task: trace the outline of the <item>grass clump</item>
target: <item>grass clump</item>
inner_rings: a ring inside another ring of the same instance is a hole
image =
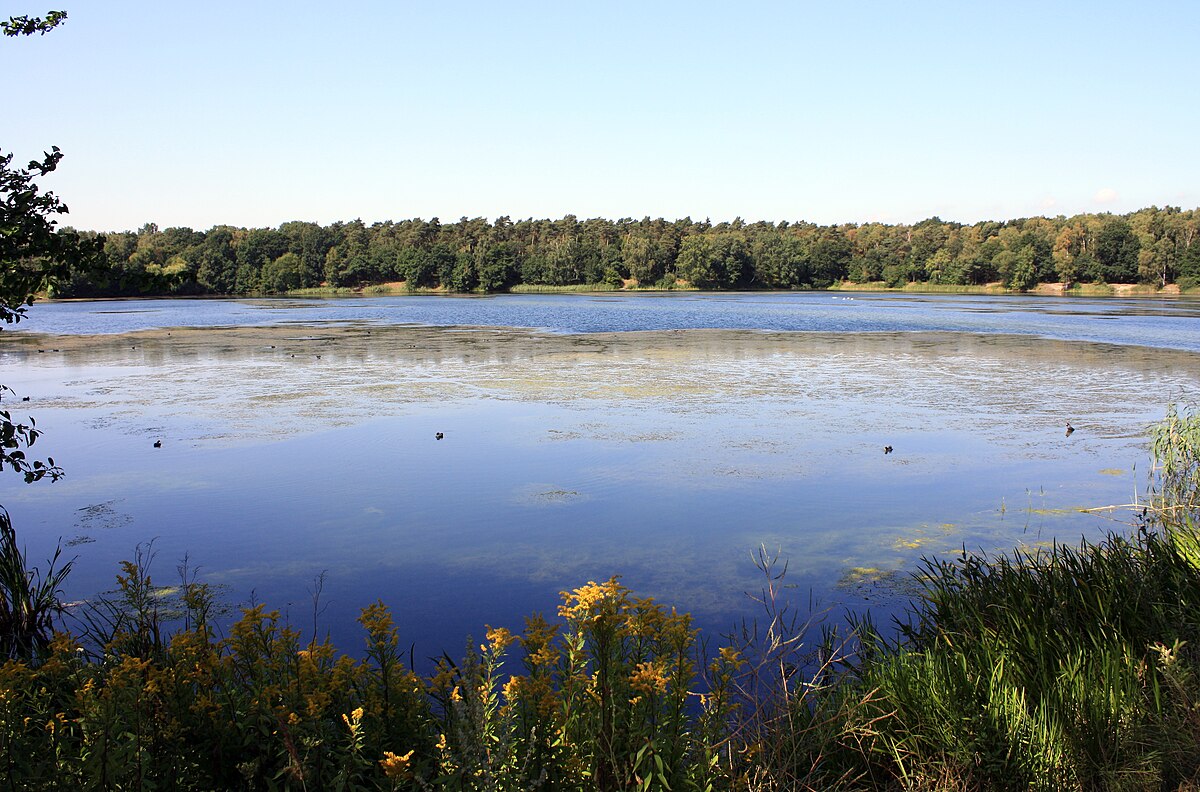
[[[881,630],[868,621],[858,623],[858,653],[846,663],[833,697],[842,703],[839,735],[827,750],[868,788],[1058,789],[1158,789],[1195,785],[1200,769],[1200,569],[1196,524],[1200,469],[1200,418],[1172,410],[1154,432],[1155,475],[1147,502],[1134,504],[1137,527],[1129,536],[1113,534],[1101,543],[1023,551],[990,557],[965,553],[952,560],[926,560],[919,575],[924,592],[895,632]]]

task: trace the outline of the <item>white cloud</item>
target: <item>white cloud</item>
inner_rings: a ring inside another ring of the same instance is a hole
[[[1094,196],[1094,202],[1102,204],[1110,204],[1115,202],[1118,198],[1118,194],[1116,190],[1111,188],[1106,187],[1096,192]]]

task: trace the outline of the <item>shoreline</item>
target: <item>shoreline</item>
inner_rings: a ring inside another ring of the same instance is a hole
[[[138,295],[55,298],[39,295],[36,302],[61,303],[92,302],[115,302],[135,300],[223,300],[309,298],[418,296],[485,297],[507,295],[570,294],[595,295],[672,294],[783,294],[799,292],[846,292],[944,295],[948,294],[1082,298],[1200,298],[1200,288],[1182,290],[1174,283],[1161,287],[1149,284],[1075,284],[1069,288],[1063,283],[1042,283],[1029,290],[1010,290],[997,283],[973,285],[914,283],[899,287],[890,287],[881,282],[858,283],[844,282],[822,288],[713,290],[681,285],[671,288],[631,285],[615,287],[606,284],[546,285],[518,285],[506,291],[490,292],[457,292],[439,288],[408,289],[403,282],[353,287],[320,287],[272,293],[184,295]]]

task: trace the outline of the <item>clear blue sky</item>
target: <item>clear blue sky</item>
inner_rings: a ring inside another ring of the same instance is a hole
[[[962,221],[1200,204],[1200,2],[1124,2],[553,2],[105,2],[66,3],[68,22],[45,37],[0,40],[0,72],[9,95],[0,118],[0,146],[24,162],[54,144],[67,154],[58,173],[44,181],[72,208],[65,222],[81,229],[125,230],[153,221],[161,226],[274,226],[289,220],[382,220],[415,217],[630,217],[909,222],[933,216]],[[35,6],[7,3],[1,14],[40,14],[57,5]]]

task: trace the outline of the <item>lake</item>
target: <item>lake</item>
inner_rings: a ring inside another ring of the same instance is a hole
[[[233,605],[264,601],[307,630],[314,624],[313,580],[325,573],[315,624],[349,652],[362,646],[353,618],[362,606],[383,599],[419,662],[446,649],[453,657],[488,624],[518,629],[525,614],[554,611],[560,591],[616,574],[637,592],[691,611],[712,638],[756,612],[745,593],[760,586],[750,554],[763,545],[787,558],[796,606],[895,613],[913,590],[909,576],[923,555],[1077,542],[1125,525],[1078,509],[1129,502],[1146,483],[1146,429],[1173,402],[1200,394],[1200,302],[1186,299],[1101,299],[815,292],[811,293],[437,296],[320,299],[140,300],[35,304],[27,322],[0,334],[0,375],[47,434],[34,448],[67,468],[65,480],[26,486],[11,474],[0,481],[1,497],[36,564],[61,540],[77,561],[66,595],[81,600],[111,587],[119,562],[153,539],[155,582],[169,585],[183,557]]]

